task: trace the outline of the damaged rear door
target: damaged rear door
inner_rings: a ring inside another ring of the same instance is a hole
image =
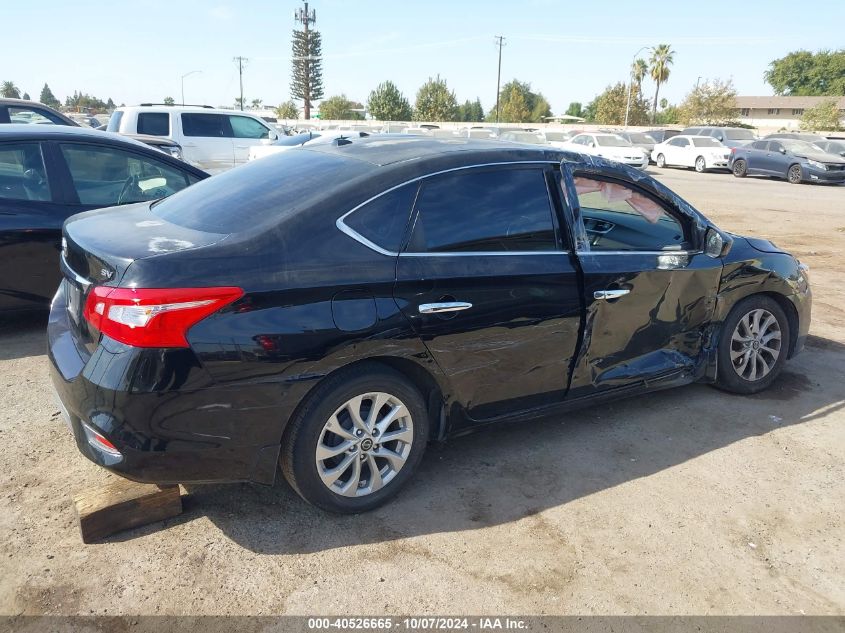
[[[690,381],[703,370],[702,350],[714,309],[722,262],[702,253],[704,227],[700,218],[685,202],[665,191],[647,177],[636,180],[620,169],[564,163],[562,168],[567,200],[572,208],[578,259],[583,273],[584,327],[580,349],[574,363],[569,396],[576,397],[615,388],[654,384],[674,384]]]

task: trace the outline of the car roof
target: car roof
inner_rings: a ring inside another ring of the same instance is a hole
[[[261,120],[265,123],[269,123],[260,116],[248,111],[233,110],[194,105],[188,105],[184,106],[178,105],[171,106],[160,104],[145,105],[123,106],[114,109],[121,111],[143,111],[170,112],[179,113],[184,112],[214,114],[243,115]]]
[[[149,146],[137,140],[118,134],[98,130],[91,128],[55,125],[11,124],[0,125],[0,141],[19,140],[32,140],[36,141],[51,140],[66,140],[70,139],[97,142],[105,144],[120,144],[143,148],[149,150]]]
[[[540,145],[535,146],[494,140],[474,139],[465,137],[443,138],[393,134],[382,134],[359,139],[354,138],[345,144],[331,143],[320,145],[304,146],[301,151],[317,151],[370,163],[374,166],[383,166],[414,161],[438,163],[439,158],[445,162],[447,157],[460,158],[467,164],[474,162],[505,162],[523,160],[559,160],[546,155],[550,150],[550,146]]]

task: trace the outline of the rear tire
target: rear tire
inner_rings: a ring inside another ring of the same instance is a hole
[[[665,156],[662,153],[657,155],[656,160],[656,166],[659,168],[665,168],[666,166]]]
[[[328,378],[311,392],[290,421],[285,432],[280,460],[283,474],[292,487],[304,500],[327,511],[346,514],[364,512],[382,505],[395,495],[413,475],[421,460],[427,443],[429,426],[427,409],[420,391],[401,374],[379,363],[367,363],[343,370]]]
[[[717,387],[726,391],[741,394],[753,394],[768,388],[782,370],[788,353],[790,341],[790,325],[785,313],[778,303],[766,295],[754,295],[740,301],[731,311],[722,326],[717,353]]]
[[[801,184],[803,178],[801,166],[797,164],[794,164],[788,169],[787,174],[787,179],[789,183],[794,184]]]
[[[743,178],[747,176],[747,162],[743,159],[738,159],[733,162],[732,171],[733,175],[738,178]]]
[[[706,162],[703,156],[698,156],[695,161],[694,168],[697,173],[703,173],[706,169]]]

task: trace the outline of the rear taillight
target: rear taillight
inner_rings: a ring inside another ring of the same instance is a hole
[[[244,294],[242,289],[235,287],[147,289],[98,286],[92,289],[87,298],[83,314],[86,320],[100,332],[120,342],[137,347],[189,347],[186,336],[189,329],[201,320],[236,300]]]
[[[733,147],[730,150],[731,155],[736,153],[736,149],[737,148]]]

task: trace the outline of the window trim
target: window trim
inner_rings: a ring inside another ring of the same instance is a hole
[[[493,167],[505,167],[513,165],[536,165],[540,166],[559,165],[559,161],[549,160],[534,160],[530,161],[509,161],[473,164],[433,172],[410,179],[383,191],[359,204],[339,217],[335,223],[337,228],[342,232],[363,245],[380,254],[393,257],[422,257],[507,256],[542,255],[570,255],[571,251],[564,249],[560,249],[552,251],[483,251],[461,252],[395,252],[385,249],[374,243],[344,223],[344,219],[362,207],[382,196],[406,185],[444,174],[470,169]],[[554,221],[557,216],[555,208],[555,202],[548,190],[548,181],[543,174],[552,213],[553,227],[556,231],[561,230]],[[415,210],[412,206],[411,213]]]
[[[12,146],[29,145],[33,145],[37,146],[42,162],[49,197],[45,200],[32,200],[24,198],[10,198],[0,197],[0,201],[7,204],[24,205],[37,205],[61,203],[61,196],[62,186],[57,181],[50,164],[50,150],[48,145],[42,140],[38,140],[22,139],[18,140],[12,139],[5,139],[0,142],[0,148]]]
[[[170,112],[156,111],[141,111],[143,112],[138,112],[135,121],[135,132],[139,134],[145,134],[151,136],[166,138],[172,137],[173,133],[173,122]],[[141,117],[147,115],[163,115],[167,120],[167,134],[154,134],[150,132],[144,132],[140,131],[140,127]],[[121,120],[117,120],[118,130]],[[111,122],[111,116],[108,121]]]
[[[692,219],[671,205],[639,187],[634,183],[603,175],[591,174],[584,177],[620,184],[654,200],[664,208],[683,228],[686,236],[687,231],[692,229]],[[682,249],[678,250],[607,250],[599,251],[590,249],[589,241],[586,241],[587,249],[577,249],[575,253],[578,256],[591,255],[636,255],[640,256],[665,255],[680,255],[689,256],[702,254],[703,250]],[[586,231],[579,199],[577,217],[576,221],[579,225],[580,231]],[[573,172],[573,178],[577,173],[577,169]]]

